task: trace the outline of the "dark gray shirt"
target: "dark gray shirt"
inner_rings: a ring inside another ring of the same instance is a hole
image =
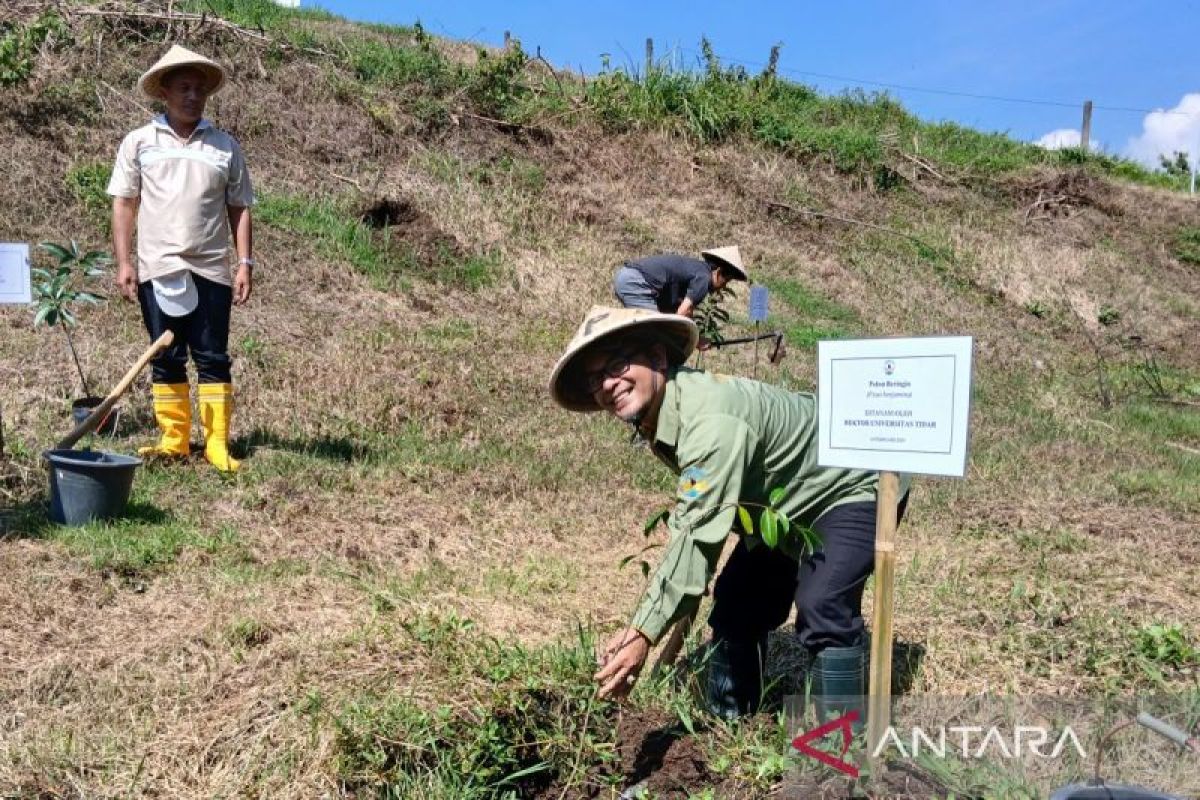
[[[633,268],[642,274],[653,291],[658,309],[665,313],[675,313],[685,296],[691,299],[693,305],[699,306],[710,290],[712,268],[706,261],[675,254],[661,254],[626,262],[626,266]]]

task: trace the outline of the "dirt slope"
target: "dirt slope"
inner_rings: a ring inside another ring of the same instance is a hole
[[[33,329],[28,309],[0,307],[0,399],[8,457],[0,469],[0,795],[39,797],[333,796],[345,792],[335,728],[297,710],[305,697],[338,698],[361,688],[398,687],[420,702],[437,702],[427,656],[399,633],[408,620],[454,612],[488,634],[529,645],[570,638],[577,622],[610,628],[627,615],[641,581],[617,561],[642,545],[641,520],[666,499],[670,480],[611,423],[557,412],[543,390],[551,366],[588,304],[607,302],[612,271],[626,256],[738,242],[753,273],[773,288],[773,312],[789,334],[791,355],[769,379],[811,390],[815,366],[810,331],[889,335],[972,333],[978,348],[971,476],[966,482],[919,481],[901,542],[897,635],[924,654],[912,690],[932,693],[1126,691],[1192,685],[1195,654],[1165,665],[1138,659],[1145,625],[1181,622],[1184,640],[1196,644],[1198,413],[1190,389],[1200,371],[1200,267],[1180,258],[1179,231],[1200,222],[1194,199],[1077,170],[1041,169],[987,176],[897,160],[894,189],[746,141],[704,146],[662,131],[606,132],[596,120],[547,117],[525,125],[499,122],[464,105],[434,126],[412,109],[410,85],[362,87],[334,58],[278,51],[212,26],[185,40],[231,66],[231,83],[208,110],[243,143],[264,208],[258,214],[256,295],[233,321],[238,446],[248,456],[241,476],[221,481],[201,461],[141,471],[130,521],[73,534],[45,525],[38,453],[63,429],[74,374],[60,333]],[[0,90],[0,158],[9,189],[0,194],[0,241],[105,241],[103,197],[82,179],[110,163],[120,138],[151,112],[130,87],[171,37],[162,21],[72,19],[77,46],[40,55],[29,83]],[[115,299],[85,313],[76,338],[93,383],[110,387],[145,344],[136,309]],[[129,452],[153,435],[145,377],[127,401],[115,450]],[[709,366],[749,375],[752,355],[747,351],[715,355]],[[337,226],[350,226],[366,250],[338,244]],[[1170,398],[1146,392],[1144,375],[1167,381]],[[325,34],[373,34],[330,21]]]

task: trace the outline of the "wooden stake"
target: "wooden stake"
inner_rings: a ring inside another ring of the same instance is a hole
[[[879,485],[877,499],[877,525],[875,550],[874,595],[868,705],[868,752],[873,753],[882,739],[890,723],[893,629],[894,582],[895,562],[894,542],[897,523],[897,508],[899,489],[899,478],[896,472],[882,471],[879,475]]]
[[[653,67],[653,52],[654,48],[652,38],[647,37],[645,45],[645,69],[643,79],[648,78]]]

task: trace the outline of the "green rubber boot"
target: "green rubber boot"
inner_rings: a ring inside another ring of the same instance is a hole
[[[857,645],[846,647],[828,647],[816,654],[810,673],[811,685],[810,692],[818,720],[823,723],[854,711],[858,711],[858,718],[851,724],[855,734],[861,731],[865,722],[865,698],[866,646],[861,640]]]
[[[736,642],[728,640],[713,641],[709,646],[706,688],[706,704],[710,713],[727,720],[731,720],[757,713],[761,700],[767,641],[764,637],[756,641]]]

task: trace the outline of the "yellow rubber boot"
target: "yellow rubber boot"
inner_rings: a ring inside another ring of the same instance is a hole
[[[236,472],[241,463],[232,458],[228,452],[229,426],[233,408],[232,385],[227,383],[219,384],[202,383],[198,385],[198,404],[205,435],[205,457],[214,467],[223,472]]]
[[[154,446],[139,448],[138,453],[143,456],[157,456],[186,457],[189,453],[190,434],[192,418],[189,390],[189,383],[152,384],[152,394],[155,417],[161,432],[160,442]]]

